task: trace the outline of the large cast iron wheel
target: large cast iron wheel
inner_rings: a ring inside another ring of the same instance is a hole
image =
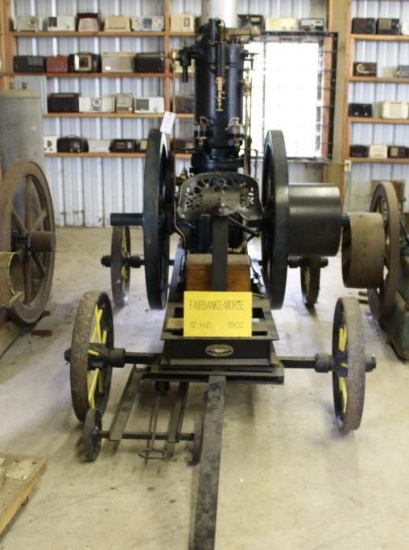
[[[169,263],[169,256],[170,234],[172,233],[173,213],[174,208],[172,186],[170,174],[170,164],[164,135],[159,130],[151,129],[149,133],[145,162],[144,177],[143,224],[144,253],[146,286],[149,305],[151,309],[164,309],[167,298]]]
[[[130,230],[129,226],[114,226],[112,231],[111,246],[111,285],[114,303],[119,307],[123,307],[128,303],[129,295],[130,279],[131,269],[129,260],[131,255]]]
[[[271,307],[277,309],[281,308],[283,303],[286,285],[289,244],[289,213],[288,166],[284,138],[281,131],[269,131],[265,139],[262,182],[263,230],[261,239],[262,251],[262,263],[264,279],[268,289]]]
[[[363,411],[365,391],[366,364],[365,357],[364,330],[361,312],[358,301],[354,297],[338,298],[335,310],[333,328],[332,351],[335,362],[333,373],[333,388],[334,406],[338,430],[345,433],[358,428],[361,422]]]
[[[397,288],[400,260],[400,229],[398,201],[394,187],[390,182],[383,182],[378,184],[373,194],[370,207],[371,212],[378,212],[382,214],[384,221],[385,240],[384,257],[384,266],[382,282],[378,288],[368,289],[368,298],[369,304],[372,314],[376,319],[381,320],[387,317],[392,311]]]
[[[0,184],[0,250],[5,252],[9,251],[19,253],[23,269],[23,286],[24,294],[22,298],[14,302],[8,312],[11,318],[20,324],[33,324],[41,317],[50,293],[54,267],[55,245],[55,225],[52,201],[45,175],[37,164],[27,161],[16,161],[9,169]]]
[[[89,409],[86,415],[84,424],[83,437],[84,456],[87,461],[95,461],[99,455],[101,448],[101,439],[99,435],[102,428],[102,420],[100,411],[97,409]]]
[[[308,257],[302,259],[300,270],[301,286],[302,293],[304,304],[308,307],[314,306],[318,298],[320,287],[321,257]]]
[[[112,367],[107,364],[102,357],[105,351],[113,348],[114,336],[112,311],[109,299],[106,293],[93,291],[84,294],[79,305],[75,319],[72,337],[70,360],[70,378],[72,402],[76,417],[83,422],[89,409],[98,409],[102,416],[105,411],[109,396],[112,374]]]

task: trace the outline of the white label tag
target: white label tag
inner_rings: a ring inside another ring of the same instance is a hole
[[[160,131],[167,134],[171,134],[173,129],[174,121],[175,123],[176,116],[175,114],[167,111],[165,111],[162,121],[160,129]]]

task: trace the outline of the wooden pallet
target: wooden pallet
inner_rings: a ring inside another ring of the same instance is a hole
[[[0,536],[19,511],[21,507],[36,487],[40,479],[46,468],[46,459],[31,456],[0,454]]]

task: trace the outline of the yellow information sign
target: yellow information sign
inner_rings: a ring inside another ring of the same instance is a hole
[[[241,337],[250,337],[252,333],[252,292],[193,291],[186,291],[184,294],[184,337],[230,337],[234,338]]]

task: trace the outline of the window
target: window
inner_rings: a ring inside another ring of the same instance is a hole
[[[324,160],[331,157],[332,147],[333,108],[335,88],[335,59],[334,36],[329,36],[285,33],[285,37],[281,35],[263,37],[261,41],[250,43],[247,47],[250,52],[254,54],[254,70],[252,74],[251,132],[253,149],[257,150],[258,156],[262,156],[264,138],[267,131],[278,129],[283,131],[286,143],[287,156],[291,159]]]

